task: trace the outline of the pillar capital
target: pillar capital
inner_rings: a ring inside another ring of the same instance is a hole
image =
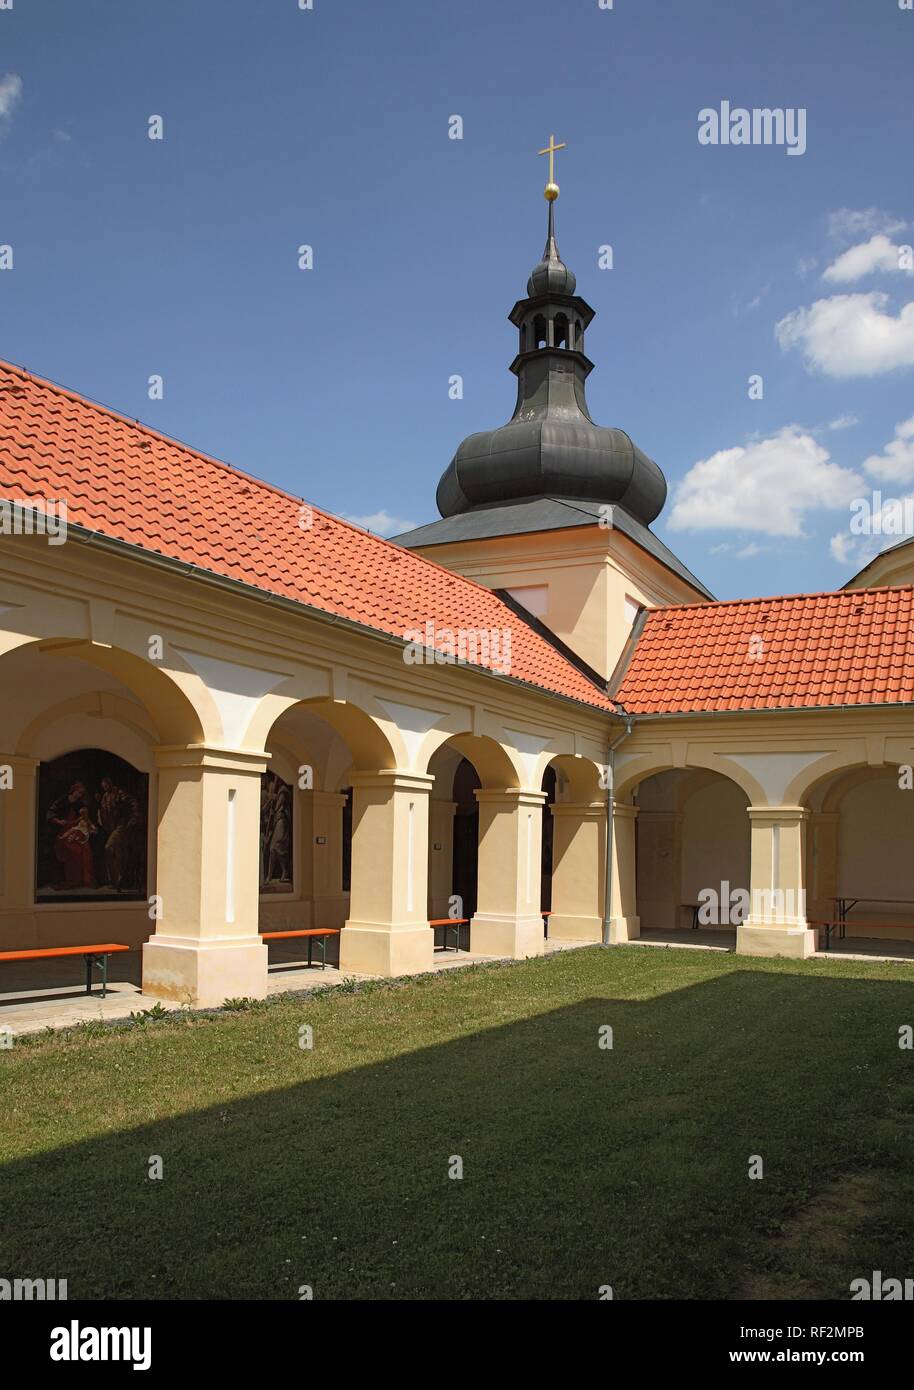
[[[8,766],[13,769],[14,775],[18,773],[25,776],[34,776],[40,763],[39,759],[24,755],[0,753],[0,766]]]
[[[477,802],[481,804],[511,808],[517,806],[542,807],[546,802],[546,793],[539,790],[515,788],[478,788],[473,792]]]
[[[153,750],[157,767],[161,769],[181,769],[215,771],[261,775],[267,768],[271,756],[264,750],[254,751],[201,744],[185,745],[158,745]]]
[[[384,769],[374,772],[353,772],[349,784],[364,791],[380,790],[401,791],[430,794],[435,781],[434,776],[398,769]]]
[[[549,808],[553,818],[592,819],[606,819],[606,802],[602,800],[578,803],[572,802],[553,803]]]
[[[751,822],[762,824],[794,824],[809,819],[811,813],[808,807],[795,805],[782,805],[778,806],[747,806],[747,812]]]
[[[640,807],[631,804],[614,802],[613,809],[614,819],[619,821],[628,820],[634,821],[640,815]]]
[[[299,789],[302,796],[310,796],[314,805],[331,808],[344,805],[347,799],[346,793],[340,792],[331,792],[312,788],[307,790]]]

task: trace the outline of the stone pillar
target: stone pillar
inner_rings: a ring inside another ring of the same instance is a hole
[[[682,849],[683,813],[678,811],[639,808],[637,823],[637,911],[647,928],[675,929],[692,923],[683,920],[679,910],[683,900]]]
[[[346,794],[316,791],[303,794],[308,800],[307,842],[303,845],[303,855],[308,855],[310,870],[310,894],[312,906],[312,926],[317,927],[341,928],[346,918],[347,898],[342,888],[343,810],[346,800]]]
[[[748,808],[751,828],[750,915],[737,930],[737,953],[806,958],[816,949],[815,934],[806,924],[806,822],[809,816],[808,808],[796,806],[753,807]]]
[[[37,759],[16,755],[0,754],[0,862],[0,906],[31,911],[34,905],[35,843],[35,811]]]
[[[636,823],[639,812],[637,806],[615,802],[613,823],[612,886],[611,918],[609,938],[611,944],[623,944],[640,936],[640,923],[637,902],[636,847]]]
[[[550,807],[554,822],[553,845],[552,910],[549,920],[549,937],[556,939],[601,941],[605,880],[606,802],[600,800],[589,803],[557,803]]]
[[[340,938],[340,970],[389,976],[430,969],[433,962],[433,934],[427,918],[428,826],[429,796],[434,777],[386,769],[374,774],[353,774],[353,830],[351,887],[349,916]]]
[[[430,919],[445,917],[449,912],[449,901],[453,891],[453,839],[456,802],[432,798],[430,805],[429,838],[429,856],[428,911]]]
[[[823,921],[833,919],[836,912],[835,897],[838,893],[838,841],[840,816],[838,812],[817,812],[810,816],[810,849],[808,913],[810,919]]]
[[[518,959],[543,954],[544,946],[540,897],[541,883],[542,809],[545,803],[545,793],[538,791],[476,789],[475,795],[479,805],[478,906],[471,923],[471,953]]]
[[[143,994],[203,1007],[219,1005],[228,997],[265,998],[267,990],[267,949],[259,935],[259,844],[261,775],[267,766],[267,754],[196,746],[157,748],[159,774],[156,896],[161,910],[153,935],[143,948]]]

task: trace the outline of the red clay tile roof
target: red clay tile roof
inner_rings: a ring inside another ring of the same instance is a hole
[[[626,710],[634,714],[704,711],[757,710],[914,702],[914,586],[711,603],[661,609],[650,612],[615,697]]]
[[[604,710],[612,709],[607,696],[489,590],[332,515],[314,509],[311,530],[301,527],[302,501],[297,498],[12,365],[0,361],[0,498],[10,501],[66,498],[70,523],[399,637],[430,622],[438,629],[511,633],[510,677],[548,692]],[[491,660],[477,663],[498,670],[500,653],[493,650]],[[447,638],[433,644],[447,651]]]

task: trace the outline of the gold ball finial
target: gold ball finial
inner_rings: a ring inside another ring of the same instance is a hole
[[[550,135],[549,143],[546,148],[538,152],[540,156],[549,155],[549,176],[544,192],[544,196],[548,203],[552,203],[558,198],[560,190],[559,186],[555,180],[554,159],[556,152],[567,147],[565,143],[555,144],[554,135]]]

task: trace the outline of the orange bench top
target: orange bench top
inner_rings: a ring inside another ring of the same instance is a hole
[[[288,938],[311,937],[317,937],[329,935],[340,934],[341,929],[319,928],[299,929],[261,933],[261,940],[272,940]]]
[[[470,920],[466,918],[453,918],[449,917],[447,918],[430,920],[428,924],[431,927],[467,924]]]
[[[9,960],[24,960],[40,958],[79,955],[96,955],[117,953],[130,950],[127,945],[116,943],[103,943],[99,944],[80,946],[72,946],[0,952],[0,961]]]

